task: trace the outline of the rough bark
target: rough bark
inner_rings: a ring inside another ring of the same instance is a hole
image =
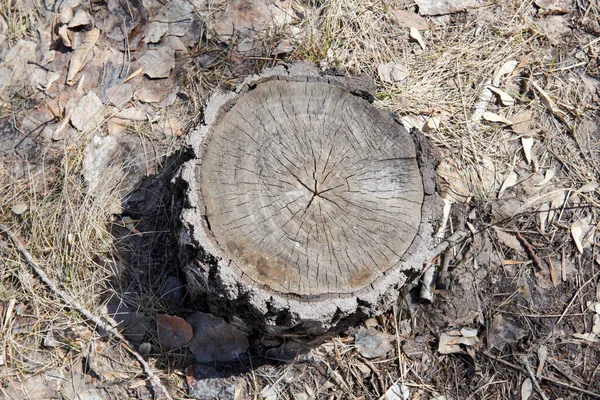
[[[435,190],[434,162],[422,136],[417,132],[409,133],[388,114],[373,107],[366,99],[371,98],[368,86],[358,79],[322,75],[304,64],[287,67],[278,67],[246,80],[236,92],[215,94],[206,108],[204,123],[190,136],[189,143],[196,156],[183,166],[180,176],[185,185],[187,203],[182,213],[181,243],[183,260],[191,294],[209,304],[212,311],[271,334],[315,335],[351,324],[362,318],[382,312],[397,299],[399,289],[410,275],[421,270],[433,248],[433,224],[439,217],[439,203]]]

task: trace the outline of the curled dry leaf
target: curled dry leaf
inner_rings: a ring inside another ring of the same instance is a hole
[[[553,168],[551,168],[546,171],[546,172],[543,180],[536,184],[535,186],[543,186],[550,182],[551,180],[555,175],[555,169]]]
[[[573,239],[577,248],[580,253],[583,253],[584,249],[588,248],[593,244],[594,230],[594,225],[592,222],[592,216],[591,214],[584,218],[583,218],[573,223],[570,228]]]
[[[509,120],[502,116],[492,112],[487,111],[483,113],[482,118],[487,121],[492,122],[501,122],[505,124],[510,125],[513,123]]]
[[[75,77],[79,71],[83,68],[86,58],[89,53],[93,48],[98,39],[100,32],[99,28],[94,28],[86,33],[84,38],[81,44],[74,51],[71,57],[68,70],[67,77],[67,85],[71,86],[75,84]]]
[[[528,165],[531,164],[532,158],[532,150],[534,142],[534,138],[532,137],[522,137],[521,140],[524,154]]]
[[[512,60],[505,62],[495,73],[492,82],[493,86],[498,87],[500,82],[500,79],[505,75],[511,74],[515,69],[517,65],[518,64],[516,60]]]
[[[517,182],[518,178],[518,176],[516,172],[512,171],[510,171],[507,175],[499,191],[498,196],[499,197],[509,188],[515,186]]]
[[[488,86],[489,90],[496,94],[500,101],[501,105],[506,106],[511,106],[515,104],[515,102],[514,98],[507,93],[500,89],[493,86]]]
[[[438,351],[442,354],[462,353],[460,345],[472,346],[478,343],[479,341],[478,337],[474,336],[465,337],[461,332],[462,331],[455,330],[446,332],[441,333],[439,340]]]
[[[529,81],[539,94],[541,101],[548,110],[554,115],[560,119],[564,119],[566,117],[566,113],[559,109],[558,107],[549,95],[538,85],[532,80]]]
[[[416,41],[417,41],[420,46],[423,49],[421,50],[425,50],[426,46],[424,41],[418,29],[411,27],[410,30],[410,37]]]
[[[441,121],[442,120],[438,117],[434,116],[430,118],[429,118],[423,127],[423,131],[426,132],[434,131],[439,130]]]

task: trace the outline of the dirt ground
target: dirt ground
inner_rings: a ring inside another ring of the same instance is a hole
[[[221,398],[226,399],[600,399],[600,188],[600,3],[588,0],[483,1],[267,0],[80,1],[2,0],[0,8],[0,397],[11,399]],[[452,245],[432,262],[435,272],[406,286],[399,303],[382,315],[337,336],[315,339],[268,340],[197,312],[207,310],[186,296],[185,281],[179,269],[176,230],[179,188],[171,182],[190,151],[184,145],[187,134],[203,120],[203,105],[215,90],[231,90],[247,76],[278,64],[307,61],[329,74],[367,75],[376,83],[374,106],[393,112],[402,124],[422,130],[442,156],[438,174],[448,217],[437,236]],[[206,350],[224,345],[236,357],[206,354]],[[199,336],[200,326],[209,326],[227,336]],[[190,335],[195,334],[178,343],[166,339]]]

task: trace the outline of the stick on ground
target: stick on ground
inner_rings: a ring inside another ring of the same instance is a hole
[[[28,251],[22,239],[8,228],[4,225],[0,224],[0,230],[9,237],[19,251],[24,257],[33,270],[35,275],[57,296],[69,306],[75,309],[86,318],[107,332],[114,338],[118,339],[122,345],[139,363],[150,380],[156,396],[157,397],[161,391],[164,395],[163,399],[172,400],[167,390],[156,375],[152,371],[151,367],[133,347],[125,337],[116,329],[91,312],[69,294],[59,288],[37,263],[33,257]]]

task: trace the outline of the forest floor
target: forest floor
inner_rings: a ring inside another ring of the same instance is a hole
[[[0,397],[11,399],[221,398],[226,399],[600,399],[600,6],[595,0],[475,1],[277,0],[65,1],[3,0],[0,4],[0,346]],[[443,156],[438,172],[449,219],[438,236],[461,238],[435,262],[438,277],[424,297],[417,290],[407,291],[395,307],[354,330],[317,341],[263,341],[258,335],[236,336],[232,343],[240,348],[235,361],[200,364],[199,349],[219,345],[219,336],[199,336],[195,321],[222,326],[226,323],[195,312],[206,310],[186,297],[184,278],[179,271],[174,221],[177,211],[169,184],[186,153],[185,138],[202,120],[203,105],[215,90],[231,90],[247,76],[282,62],[309,61],[326,73],[365,74],[376,83],[374,106],[393,112],[405,126],[420,128]],[[169,337],[190,335],[188,321],[194,325],[193,344],[167,341]]]

